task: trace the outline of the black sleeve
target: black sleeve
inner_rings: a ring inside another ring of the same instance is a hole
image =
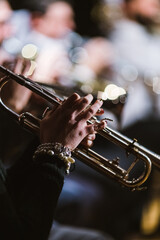
[[[31,159],[27,160],[23,159],[16,165],[10,169],[7,174],[7,178],[5,182],[0,178],[0,234],[2,240],[14,239],[19,240],[42,240],[47,239],[53,219],[55,210],[60,193],[62,189],[64,177],[64,167],[60,160],[51,158],[47,155],[43,161],[40,160],[38,163],[34,163]]]

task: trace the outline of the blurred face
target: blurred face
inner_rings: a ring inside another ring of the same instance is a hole
[[[85,46],[85,49],[87,53],[87,57],[85,56],[84,60],[84,64],[85,64],[90,68],[97,74],[99,74],[104,70],[111,66],[114,60],[114,52],[113,47],[110,42],[109,43],[106,39],[98,37],[99,38],[94,38],[88,42]]]
[[[146,18],[152,18],[156,17],[159,13],[160,9],[160,5],[159,0],[134,0],[130,1],[127,5],[128,5],[127,7],[131,14],[139,15]]]
[[[42,28],[49,37],[58,38],[65,36],[67,33],[75,28],[74,18],[74,14],[72,9],[69,4],[68,4],[64,2],[58,2],[50,5],[46,13],[43,17],[41,25],[41,30]]]
[[[0,1],[0,43],[5,39],[10,37],[12,33],[12,28],[10,24],[9,25],[8,21],[12,13],[12,11],[8,3],[4,1]]]

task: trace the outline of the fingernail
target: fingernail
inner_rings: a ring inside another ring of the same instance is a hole
[[[89,93],[89,94],[86,95],[86,97],[91,96],[93,95]]]
[[[42,115],[42,120],[46,115],[49,110],[50,112],[50,108],[48,107],[47,106]]]
[[[102,105],[103,103],[103,101],[102,101],[98,99],[97,98],[96,102]]]
[[[99,115],[99,113],[103,114],[104,113],[104,109],[103,108],[99,108],[97,112]]]

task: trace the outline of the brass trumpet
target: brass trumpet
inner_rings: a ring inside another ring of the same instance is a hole
[[[151,171],[152,163],[160,168],[160,156],[140,145],[136,140],[132,140],[116,131],[108,127],[104,129],[97,132],[106,139],[121,147],[126,151],[127,155],[134,154],[134,160],[131,164],[127,170],[120,167],[118,160],[110,160],[105,158],[91,149],[88,149],[81,146],[77,148],[72,152],[73,156],[80,160],[104,175],[109,176],[119,182],[123,185],[133,190],[137,189],[147,180],[149,176]],[[11,109],[6,106],[2,100],[2,88],[7,82],[11,80],[15,81],[19,84],[29,89],[33,92],[37,94],[46,100],[51,104],[61,104],[62,102],[61,98],[44,87],[25,77],[21,75],[18,75],[0,65],[0,106],[11,115],[11,117],[17,121],[21,125],[26,128],[35,133],[39,133],[39,124],[41,120],[30,113],[26,112],[18,114]],[[131,178],[130,174],[133,169],[139,160],[142,160],[144,163],[144,169],[141,175],[136,178]],[[89,120],[90,123],[98,121],[95,117]]]

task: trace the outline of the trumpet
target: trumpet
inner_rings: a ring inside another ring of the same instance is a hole
[[[128,157],[131,153],[134,157],[134,160],[127,169],[122,168],[119,164],[118,158],[116,159],[110,160],[102,156],[96,152],[89,148],[86,148],[80,145],[72,152],[73,156],[102,174],[105,176],[109,176],[116,181],[132,190],[137,190],[141,188],[141,187],[148,178],[150,174],[152,166],[152,163],[158,167],[160,167],[160,156],[144,147],[138,143],[135,139],[133,140],[110,128],[111,127],[107,127],[102,130],[99,130],[97,134],[108,140],[113,143],[123,148],[126,152]],[[40,122],[41,120],[30,113],[26,112],[19,114],[14,111],[4,104],[2,97],[2,91],[3,87],[7,82],[12,80],[25,87],[29,89],[40,96],[51,104],[62,104],[62,99],[58,96],[43,86],[21,75],[16,74],[8,69],[0,65],[0,106],[15,120],[21,125],[25,128],[29,130],[34,133],[39,134]],[[135,166],[139,161],[143,161],[144,165],[143,171],[138,177],[134,178],[131,175],[131,171],[133,171]],[[89,120],[89,123],[99,122],[95,116]]]

